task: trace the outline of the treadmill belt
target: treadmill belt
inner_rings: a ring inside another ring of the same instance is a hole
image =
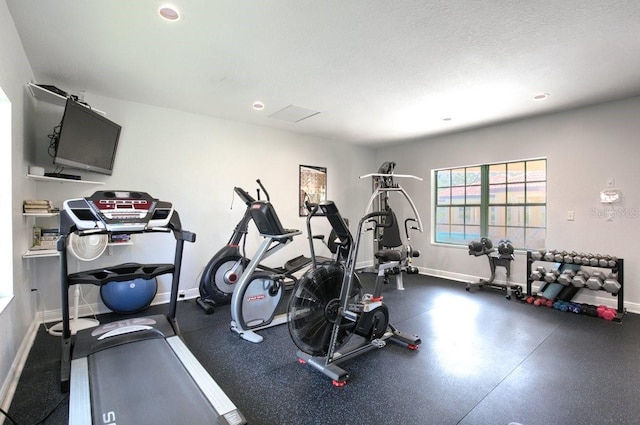
[[[93,423],[142,424],[174,424],[178,425],[193,424],[218,424],[218,414],[205,397],[164,338],[156,338],[118,346],[89,355],[89,368]]]

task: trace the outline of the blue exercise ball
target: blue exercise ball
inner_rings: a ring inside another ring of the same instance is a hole
[[[127,314],[136,313],[147,308],[155,296],[157,291],[157,282],[156,278],[149,279],[137,278],[130,281],[110,282],[101,286],[100,292],[103,303],[111,310],[117,313]]]

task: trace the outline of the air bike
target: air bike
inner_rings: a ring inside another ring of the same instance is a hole
[[[218,251],[209,261],[203,270],[199,284],[200,297],[196,301],[208,314],[214,313],[214,306],[230,303],[234,289],[243,272],[251,260],[244,254],[244,246],[249,224],[253,219],[251,212],[251,206],[257,200],[241,187],[234,187],[234,193],[246,204],[246,209],[242,218],[237,224],[227,244]],[[293,275],[310,264],[311,259],[302,254],[286,262],[282,267],[269,267],[263,264],[258,263],[254,266],[259,270],[284,276],[287,287],[291,287],[298,279]],[[259,179],[256,181],[269,202],[270,198],[266,189]],[[262,259],[268,258],[275,250],[264,253]],[[260,201],[260,189],[257,189],[257,197]],[[280,239],[281,242],[289,242],[291,239]]]
[[[314,260],[314,265],[298,282],[294,288],[288,307],[289,318],[288,327],[293,341],[299,349],[297,353],[299,362],[310,365],[332,379],[334,386],[344,386],[350,375],[337,365],[368,351],[385,347],[387,341],[394,342],[415,351],[421,342],[420,337],[399,331],[389,323],[388,307],[383,303],[381,294],[386,270],[398,266],[399,261],[385,258],[379,268],[373,294],[362,294],[362,287],[355,269],[361,234],[365,223],[374,225],[369,230],[377,230],[381,226],[390,226],[392,217],[388,211],[370,212],[359,221],[355,243],[345,222],[333,201],[325,201],[315,205],[311,205],[307,219],[310,245],[313,245],[310,221],[313,217],[322,216],[327,217],[338,240],[338,254],[334,262],[320,263]],[[386,223],[381,224],[379,218],[386,218]],[[355,334],[358,339],[350,339]]]

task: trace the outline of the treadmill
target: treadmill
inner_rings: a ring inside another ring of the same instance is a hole
[[[182,229],[179,216],[170,202],[157,200],[144,192],[126,191],[97,191],[91,197],[71,199],[64,202],[60,215],[60,237],[56,246],[60,254],[63,334],[61,348],[61,388],[63,392],[70,391],[69,408],[69,425],[99,424],[103,425],[148,424],[200,424],[241,425],[247,423],[244,417],[182,341],[176,317],[180,270],[185,242],[195,242],[195,234]],[[79,284],[103,285],[112,282],[133,280],[137,278],[149,279],[166,274],[173,275],[168,314],[126,319],[80,331],[72,336],[70,327],[69,286]],[[176,241],[174,262],[169,264],[148,264],[128,263],[68,274],[67,247],[69,234],[85,235],[98,233],[115,234],[146,234],[159,232],[171,233]]]

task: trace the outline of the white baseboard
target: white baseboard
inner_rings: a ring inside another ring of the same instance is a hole
[[[39,324],[36,318],[34,318],[27,331],[18,350],[8,374],[0,390],[0,399],[2,402],[0,405],[5,412],[8,411],[12,401],[22,372],[30,351],[35,340]],[[4,416],[0,416],[0,425],[4,423]]]
[[[597,305],[606,305],[613,308],[617,308],[617,298],[610,295],[603,291],[589,291],[585,290],[580,292],[574,301],[581,303],[587,303]],[[465,284],[478,282],[482,277],[429,268],[419,267],[419,273],[425,275],[443,278],[454,281],[460,282]],[[108,308],[101,303],[93,304],[84,304],[79,306],[79,317],[85,317],[110,312]],[[61,309],[44,311],[43,315],[38,312],[38,324],[43,322],[42,315],[45,323],[61,321]],[[198,288],[192,288],[184,291],[180,291],[180,300],[185,299],[192,299],[199,296],[199,292]],[[167,291],[166,293],[157,294],[152,303],[152,305],[169,303],[170,295]],[[629,312],[636,313],[640,313],[640,304],[636,303],[625,302],[624,306]],[[358,263],[357,269],[363,269],[374,266],[372,261],[366,262]],[[522,286],[524,292],[526,290],[526,283],[518,282],[511,280],[510,283]],[[495,283],[506,283],[506,281],[496,278]],[[532,290],[534,293],[540,288],[534,284]]]

